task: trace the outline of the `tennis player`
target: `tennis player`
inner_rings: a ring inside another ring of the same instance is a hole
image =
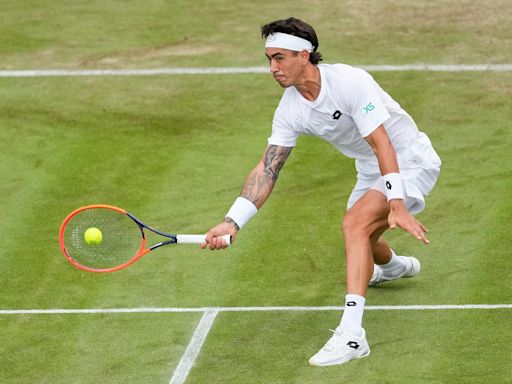
[[[346,273],[346,290],[345,305],[341,321],[326,344],[308,362],[314,366],[326,366],[340,364],[369,355],[370,350],[362,324],[367,287],[395,279],[414,277],[420,270],[420,263],[415,257],[397,256],[382,236],[386,230],[399,227],[413,235],[418,240],[428,244],[425,226],[412,216],[425,208],[425,197],[432,189],[439,175],[441,162],[427,135],[419,131],[411,116],[377,84],[370,74],[361,69],[342,64],[318,64],[323,59],[317,50],[319,45],[315,30],[300,19],[290,18],[272,22],[262,27],[262,36],[266,39],[265,54],[269,62],[270,72],[285,91],[275,112],[268,144],[261,160],[250,173],[240,194],[228,212],[223,222],[210,230],[202,248],[219,249],[227,246],[219,236],[229,234],[235,238],[237,233],[267,200],[282,168],[296,142],[299,135],[314,135],[329,142],[344,155],[355,159],[357,181],[349,198],[342,228],[345,241]]]

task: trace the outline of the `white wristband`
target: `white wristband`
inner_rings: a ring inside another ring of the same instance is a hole
[[[404,199],[403,186],[401,177],[399,173],[390,173],[383,176],[385,187],[387,199],[389,201],[393,199]]]
[[[257,213],[257,208],[252,202],[247,199],[242,197],[238,197],[233,204],[225,216],[230,218],[237,224],[240,229]]]

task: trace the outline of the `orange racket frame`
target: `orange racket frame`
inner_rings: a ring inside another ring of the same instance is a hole
[[[69,214],[64,220],[61,225],[59,233],[59,241],[60,247],[66,260],[79,269],[84,271],[101,273],[118,271],[129,266],[151,251],[164,245],[181,243],[200,244],[205,242],[206,235],[174,235],[157,230],[144,223],[125,210],[115,206],[103,204],[97,204],[95,205],[90,205],[78,208]],[[135,256],[128,261],[119,265],[109,268],[94,268],[87,266],[81,264],[70,255],[65,246],[64,236],[68,222],[76,215],[88,209],[109,209],[125,215],[132,220],[139,227],[141,235],[141,244]],[[146,247],[146,237],[143,229],[147,229],[168,239],[150,247]],[[230,246],[231,240],[230,235],[225,235],[223,238],[227,245]]]

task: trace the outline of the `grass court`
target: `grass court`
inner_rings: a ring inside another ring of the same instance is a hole
[[[156,228],[171,232],[202,233],[221,220],[264,150],[281,89],[268,74],[205,74],[201,75],[0,77],[0,329],[0,382],[10,383],[169,383],[205,312],[154,311],[158,308],[309,307],[343,306],[345,279],[341,219],[355,179],[354,163],[317,138],[302,137],[292,152],[266,205],[243,230],[232,248],[221,252],[202,251],[196,246],[163,247],[120,272],[98,275],[75,270],[60,254],[57,231],[65,216],[78,206],[99,203],[121,206]],[[372,71],[377,81],[413,116],[420,129],[429,135],[443,162],[440,178],[419,218],[429,229],[430,244],[426,247],[399,229],[387,235],[397,253],[415,255],[422,263],[422,273],[413,279],[391,282],[367,291],[367,306],[389,308],[365,311],[364,321],[372,353],[368,358],[331,368],[310,368],[306,361],[322,346],[339,320],[339,310],[218,311],[185,383],[447,383],[509,383],[512,377],[511,292],[512,154],[511,118],[512,72],[508,71]],[[224,1],[22,1],[0,4],[0,71],[39,69],[144,69],[174,67],[239,67],[267,65],[258,28],[269,21],[294,15],[314,25],[325,63],[342,62],[353,65],[416,64],[512,64],[512,13],[505,1],[493,0],[481,4],[468,1],[329,1],[234,2]],[[509,305],[496,308],[414,309],[388,310],[395,306],[470,305]],[[68,310],[138,309],[138,311],[83,313]],[[69,313],[32,313],[26,311],[62,309]]]

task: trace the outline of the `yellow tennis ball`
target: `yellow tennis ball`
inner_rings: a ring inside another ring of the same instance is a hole
[[[102,232],[97,228],[91,227],[93,228],[89,228],[85,231],[84,236],[85,242],[89,245],[97,245],[101,243],[102,241]]]

